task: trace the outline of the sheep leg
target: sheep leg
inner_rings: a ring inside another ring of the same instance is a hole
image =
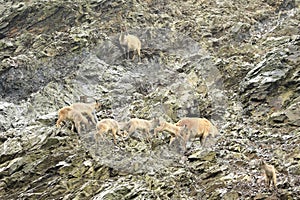
[[[135,130],[135,129],[131,124],[130,127],[128,131],[128,136],[130,137]]]
[[[273,177],[273,184],[276,191],[277,189],[277,184],[276,186],[277,181],[276,178],[276,174],[274,174]]]
[[[58,127],[60,127],[61,122],[65,120],[65,118],[61,116],[60,115],[56,123],[57,128]]]
[[[171,137],[170,140],[169,145],[170,147],[176,138],[175,137]]]
[[[129,53],[130,51],[128,47],[127,48],[127,58],[129,61]]]
[[[95,118],[94,118],[93,114],[89,113],[87,113],[89,117],[93,123],[94,124],[96,124]]]
[[[184,153],[185,152],[187,148],[186,147],[187,143],[184,139],[182,146],[183,146]]]
[[[114,128],[112,131],[113,136],[114,144],[117,145],[116,140],[116,136],[117,138],[116,134],[117,132]]]
[[[95,109],[92,113],[95,121],[97,121],[98,120],[96,114]]]
[[[271,179],[267,178],[266,183],[268,189],[270,189],[270,180]]]
[[[125,142],[124,139],[124,135],[120,133],[120,130],[118,128],[116,131],[117,136],[118,135],[120,135],[123,143]]]
[[[207,136],[204,134],[201,136],[200,135],[200,140],[201,146],[203,146],[204,147],[206,143]]]
[[[126,47],[122,47],[122,53],[125,60],[127,57],[127,53],[126,55],[127,50]]]
[[[133,55],[132,60],[133,62],[135,58],[135,51],[133,51]]]
[[[186,139],[184,139],[185,141],[185,145],[187,145],[187,142],[190,140],[191,132],[192,131],[188,131],[184,138]],[[194,141],[191,141],[191,146],[193,142]],[[186,147],[185,146],[185,148],[186,148]]]
[[[71,131],[74,132],[74,124],[72,122]],[[76,130],[77,130],[77,129],[76,128]]]
[[[101,137],[102,141],[104,140],[104,136],[103,135],[104,131],[98,130],[98,132],[96,132],[94,137],[98,144],[100,143],[99,137]]]
[[[97,131],[95,134],[94,132],[94,138],[96,143],[96,147],[98,150],[99,146],[99,134]]]
[[[56,126],[59,127],[60,127],[60,123],[63,121],[59,118],[56,123]]]
[[[81,132],[80,127],[80,123],[79,122],[75,122],[75,126],[76,129],[79,135]],[[75,128],[73,127],[74,125],[73,126],[72,124],[72,128]],[[73,129],[72,131],[74,131]]]
[[[154,130],[154,136],[156,139],[156,137],[158,130],[156,127]]]
[[[150,130],[147,130],[146,133],[146,139],[150,144]]]
[[[157,133],[162,131],[162,128],[158,127],[159,128],[155,128],[154,131],[154,137],[157,137]]]
[[[140,49],[137,49],[138,57],[140,63],[141,61],[141,56]]]

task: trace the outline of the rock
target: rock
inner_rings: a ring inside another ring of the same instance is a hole
[[[193,160],[198,159],[204,161],[211,161],[215,160],[216,154],[215,152],[198,151],[197,151],[196,153],[192,154],[189,156],[188,157],[189,160]]]
[[[290,68],[289,66],[281,66],[280,68],[280,62],[273,61],[272,57],[276,55],[277,54],[274,55],[270,54],[270,56],[259,63],[255,68],[248,72],[244,82],[245,85],[242,85],[242,92],[246,92],[247,90],[247,94],[246,97],[247,97],[251,96],[250,100],[257,101],[261,101],[266,98],[268,97],[270,89],[272,89],[272,84],[274,84],[280,80],[285,78]],[[272,64],[268,61],[272,60],[271,62],[275,62]]]
[[[293,174],[298,175],[300,174],[300,165],[298,164],[296,165],[292,165],[294,166],[289,167],[289,171]]]
[[[232,191],[234,192],[229,192],[225,194],[222,198],[226,200],[230,200],[239,199],[239,195],[240,196],[238,192]]]
[[[37,117],[37,121],[38,121],[44,124],[52,125],[56,123],[55,118],[59,117],[58,116],[58,113],[57,112],[53,112],[45,115],[39,116]]]
[[[38,0],[25,2],[11,1],[2,1],[0,25],[0,195],[2,199],[178,199],[288,199],[299,197],[298,163],[299,157],[299,73],[299,7],[296,1],[250,1],[246,4],[242,2],[222,1],[113,1],[104,0],[82,1],[45,1]],[[125,124],[132,116],[148,119],[155,117],[174,123],[183,117],[206,117],[216,125],[221,134],[207,147],[201,147],[196,141],[192,148],[180,153],[179,141],[168,147],[169,136],[161,134],[147,143],[143,131],[137,131],[130,137],[122,139],[118,137],[117,146],[113,142],[110,132],[97,146],[94,139],[95,129],[94,124],[79,134],[70,130],[70,123],[65,123],[60,129],[55,126],[58,109],[79,101],[81,96],[86,96],[89,103],[99,98],[103,106],[96,114],[98,119],[113,118]],[[142,42],[141,63],[124,58],[124,53],[117,42],[121,26],[126,26],[128,32],[139,37]],[[263,188],[258,163],[261,158],[272,164],[278,169],[278,193],[272,193]]]
[[[25,162],[23,158],[21,157],[17,158],[16,158],[10,161],[9,160],[7,165],[6,166],[7,161],[4,165],[6,165],[5,167],[1,167],[0,172],[1,176],[8,176],[14,173],[20,169],[24,164],[25,166]]]
[[[1,148],[0,161],[1,161],[0,163],[2,163],[13,158],[15,154],[20,154],[24,151],[23,150],[20,140],[16,138],[8,138],[2,145],[1,143],[0,150]]]

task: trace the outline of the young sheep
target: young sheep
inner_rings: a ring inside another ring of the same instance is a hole
[[[277,186],[276,183],[277,185],[276,176],[276,171],[274,167],[274,166],[266,164],[264,161],[261,161],[260,164],[261,169],[264,173],[265,178],[265,182],[268,189],[269,189],[272,183],[273,183],[274,188],[277,190]]]
[[[132,49],[133,53],[133,57],[132,60],[134,60],[135,56],[135,51],[136,51],[138,55],[139,63],[141,60],[141,52],[140,54],[141,46],[141,42],[138,37],[134,36],[135,35],[125,34],[121,29],[121,33],[119,38],[119,42],[122,47],[125,47],[125,49],[127,52],[127,59],[129,59],[129,53]],[[125,54],[126,56],[126,53]]]
[[[158,124],[159,123],[159,119],[155,118],[151,120],[148,120],[136,118],[131,118],[127,124],[128,130],[128,135],[130,136],[133,132],[137,130],[144,131],[147,135],[147,140],[149,143],[150,139],[150,131],[154,129]]]
[[[184,139],[181,134],[182,129],[183,128],[170,123],[164,121],[160,123],[160,127],[159,125],[156,129],[155,127],[154,134],[154,136],[156,136],[158,132],[166,131],[170,133],[171,137],[169,144],[169,146],[173,143],[176,138],[179,138]]]
[[[69,106],[61,108],[58,112],[58,119],[55,126],[60,127],[60,123],[63,121],[68,120],[72,121],[72,131],[74,131],[74,123],[76,128],[76,129],[78,133],[81,133],[81,124],[82,122],[85,127],[88,125],[88,121],[81,113],[76,110],[75,110]]]
[[[101,136],[103,140],[104,137],[103,136],[103,133],[108,133],[110,131],[112,132],[114,140],[114,144],[116,144],[116,140],[117,134],[118,134],[120,130],[119,125],[117,121],[113,119],[103,119],[97,123],[96,127],[97,131],[94,136],[95,140],[98,143],[99,142],[98,137]]]
[[[97,99],[96,102],[92,103],[75,103],[70,106],[72,108],[75,110],[76,110],[83,114],[87,114],[92,122],[95,124],[97,119],[95,115],[95,111],[98,111],[101,107],[101,105],[99,101]]]
[[[194,138],[199,137],[200,139],[201,145],[204,146],[207,138],[209,136],[215,137],[218,133],[218,131],[216,127],[208,120],[204,118],[183,118],[176,123],[176,126],[186,127],[184,128],[188,131],[187,132],[184,136],[185,144],[189,138],[192,137]]]

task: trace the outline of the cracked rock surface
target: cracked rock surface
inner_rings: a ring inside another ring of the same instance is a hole
[[[38,0],[23,1],[0,1],[0,105],[0,199],[204,199],[298,199],[300,195],[300,48],[300,4],[299,0],[256,1],[238,2],[230,0],[220,1],[172,1],[166,0],[128,1],[90,0],[86,1]],[[79,101],[81,96],[86,96],[89,102],[99,99],[102,104],[101,110],[96,113],[97,119],[112,118],[123,123],[134,117],[150,119],[155,117],[174,123],[183,117],[204,117],[212,121],[221,133],[215,138],[209,138],[207,145],[201,146],[199,141],[188,142],[186,153],[177,140],[169,147],[170,134],[162,132],[148,142],[143,131],[135,131],[131,137],[117,138],[118,146],[114,145],[112,135],[107,133],[97,146],[94,137],[97,128],[91,125],[80,134],[71,131],[71,124],[67,122],[60,129],[55,126],[58,109]],[[126,26],[128,32],[139,37],[142,43],[141,62],[126,59],[118,40],[121,26]],[[276,168],[278,190],[268,190],[258,164],[262,159]]]

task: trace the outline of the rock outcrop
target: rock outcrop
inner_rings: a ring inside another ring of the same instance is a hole
[[[5,1],[0,9],[0,162],[0,199],[297,199],[300,194],[299,136],[300,132],[300,69],[299,0],[293,0],[237,2],[233,1],[164,1],[158,0],[138,1],[134,0],[126,1],[91,0],[87,1],[52,1],[33,0],[29,1]],[[99,99],[103,107],[96,113],[97,119],[112,118],[124,123],[133,117],[149,119],[155,117],[176,123],[181,117],[206,117],[216,125],[221,135],[210,139],[207,146],[203,147],[196,141],[184,152],[178,140],[169,146],[169,134],[162,133],[148,143],[143,132],[136,131],[131,137],[118,138],[118,146],[113,144],[112,135],[105,135],[105,139],[96,145],[93,135],[96,130],[92,125],[79,134],[70,130],[71,123],[65,123],[62,128],[55,127],[58,109],[79,101],[81,96],[85,96],[89,102]],[[140,63],[126,59],[118,42],[120,26],[126,26],[129,32],[139,37],[142,43],[142,59]],[[268,190],[265,186],[258,164],[261,159],[273,165],[277,169],[278,191]]]

